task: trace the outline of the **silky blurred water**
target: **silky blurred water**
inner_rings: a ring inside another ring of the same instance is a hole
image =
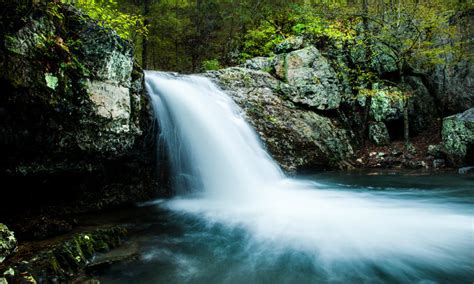
[[[148,204],[157,210],[135,240],[141,247],[139,260],[112,268],[101,275],[100,280],[105,283],[307,283],[323,282],[344,283],[376,283],[385,282],[408,283],[470,283],[474,280],[473,179],[447,175],[435,176],[340,174],[287,178],[265,150],[256,133],[245,120],[240,108],[221,90],[208,79],[192,76],[179,76],[161,73],[147,72],[146,81],[160,128],[159,144],[169,157],[174,190],[180,194],[171,200],[161,200]]]
[[[129,242],[139,244],[139,258],[135,261],[114,265],[95,276],[103,283],[327,283],[471,283],[474,278],[473,177],[446,175],[413,176],[404,174],[371,176],[366,174],[329,173],[303,177],[316,183],[311,186],[294,192],[283,201],[263,208],[250,204],[221,205],[210,202],[198,196],[168,200],[160,200],[144,205],[133,214],[129,214],[132,236]]]

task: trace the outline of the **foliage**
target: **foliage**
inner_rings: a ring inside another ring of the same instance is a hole
[[[148,26],[145,25],[144,17],[139,14],[134,14],[121,12],[117,0],[61,0],[65,3],[71,3],[73,4],[82,10],[90,17],[97,20],[103,27],[109,28],[115,30],[122,38],[130,40],[138,35],[145,36],[148,34]]]
[[[269,23],[265,22],[260,26],[256,29],[250,30],[247,33],[244,37],[244,42],[242,47],[242,51],[240,55],[243,61],[258,56],[263,56],[268,55],[273,52],[274,48],[285,39],[285,37],[276,33],[276,28]]]
[[[201,67],[203,71],[217,70],[222,68],[222,67],[217,59],[213,59],[209,60],[204,60]]]

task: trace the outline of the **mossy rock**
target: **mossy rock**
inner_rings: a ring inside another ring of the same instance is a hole
[[[388,130],[386,126],[383,122],[371,122],[369,125],[369,138],[374,144],[378,146],[382,146],[390,144],[390,138]]]
[[[13,232],[9,230],[7,226],[1,223],[0,224],[0,263],[1,263],[9,256],[13,253],[15,252],[17,245],[17,241],[15,237]]]
[[[104,228],[85,233],[78,233],[43,251],[36,253],[34,257],[21,264],[11,266],[15,272],[12,281],[13,282],[22,280],[17,278],[26,273],[30,275],[33,280],[46,283],[55,282],[68,282],[74,274],[76,274],[79,270],[84,269],[96,253],[105,252],[120,245],[123,239],[127,234],[126,228],[119,226]]]
[[[474,162],[472,157],[474,149],[474,108],[470,108],[470,109],[462,113],[450,116],[443,119],[442,135],[443,145],[449,159],[455,164],[468,164]]]

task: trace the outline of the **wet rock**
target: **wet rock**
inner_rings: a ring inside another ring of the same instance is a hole
[[[91,272],[105,269],[109,267],[114,264],[126,262],[134,260],[139,257],[138,246],[135,242],[130,244],[124,245],[117,248],[109,251],[105,253],[96,255],[92,261],[87,265],[86,270]]]
[[[462,164],[474,162],[474,149],[473,151],[474,143],[474,108],[470,108],[470,109],[462,113],[450,116],[443,119],[442,135],[443,145],[450,161],[455,164]]]
[[[369,138],[375,145],[380,146],[386,145],[390,144],[390,137],[387,128],[383,122],[371,122],[369,125]]]
[[[465,174],[474,173],[474,166],[469,166],[471,167],[467,167],[459,168],[458,171],[459,174]]]
[[[73,227],[72,223],[63,219],[50,216],[31,216],[24,220],[19,220],[20,226],[19,225],[15,228],[19,238],[23,239],[32,240],[36,240],[43,239],[71,231]]]
[[[290,101],[283,99],[280,93],[282,82],[273,77],[268,73],[241,68],[229,68],[204,74],[217,82],[243,109],[247,118],[255,128],[273,156],[285,170],[293,171],[299,168],[314,167],[348,167],[346,160],[354,153],[347,131],[340,127],[337,122],[329,118],[319,115],[314,112],[299,108]]]
[[[102,252],[106,252],[111,249],[118,247],[127,233],[126,228],[119,226],[115,226],[95,230],[90,232],[78,233],[58,241],[50,246],[38,252],[30,259],[12,266],[15,271],[15,275],[12,279],[12,283],[24,283],[26,280],[31,281],[26,283],[62,283],[69,282],[74,274],[86,267],[96,253]]]
[[[433,168],[444,168],[446,165],[446,161],[443,159],[434,159],[432,163]]]
[[[412,169],[416,169],[427,168],[427,166],[426,162],[422,161],[411,160],[407,160],[403,162],[403,163],[406,168]]]
[[[4,260],[15,252],[17,247],[17,241],[13,232],[8,229],[6,225],[0,223],[0,262],[1,264]]]

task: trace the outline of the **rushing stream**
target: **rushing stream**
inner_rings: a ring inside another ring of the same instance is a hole
[[[332,282],[339,283],[420,282],[471,283],[474,279],[474,243],[472,178],[445,176],[429,176],[419,177],[405,176],[323,175],[292,179],[286,178],[277,165],[264,149],[255,132],[243,118],[240,110],[229,97],[207,79],[190,76],[177,76],[147,71],[146,82],[160,125],[160,141],[170,158],[174,186],[181,194],[176,199],[155,201],[155,215],[138,220],[142,228],[135,241],[139,244],[140,258],[134,262],[109,268],[99,277],[102,282],[145,283],[297,283]]]

